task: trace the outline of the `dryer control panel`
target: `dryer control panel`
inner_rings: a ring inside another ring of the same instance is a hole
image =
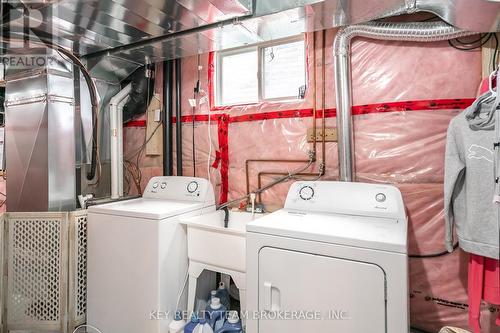
[[[214,202],[214,192],[211,183],[206,179],[193,177],[171,176],[158,176],[150,179],[145,189],[143,196],[145,198],[176,200],[202,202]]]
[[[311,212],[336,213],[352,215],[402,219],[406,218],[406,214],[401,194],[398,188],[388,185],[347,182],[323,181],[301,181],[293,184],[288,193],[284,208],[296,211]]]

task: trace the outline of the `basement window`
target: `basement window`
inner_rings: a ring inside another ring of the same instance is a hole
[[[302,37],[261,44],[218,52],[216,56],[216,82],[215,89],[217,106],[223,106],[258,103],[266,101],[283,101],[300,99],[304,97],[306,79],[305,40]]]

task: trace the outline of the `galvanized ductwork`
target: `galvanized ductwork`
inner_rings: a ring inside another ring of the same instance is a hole
[[[13,67],[7,77],[5,110],[6,114],[6,168],[8,176],[7,181],[7,208],[9,212],[56,211],[68,211],[76,209],[76,182],[75,121],[74,93],[72,65],[59,66],[59,63],[54,62],[46,66],[30,70],[17,71]]]
[[[336,104],[337,108],[338,149],[340,181],[354,181],[355,163],[351,106],[352,108],[352,99],[350,53],[350,47],[352,40],[356,37],[362,37],[379,40],[405,41],[412,42],[431,42],[447,40],[472,35],[477,33],[460,30],[443,22],[425,22],[395,23],[371,22],[369,23],[349,26],[339,30],[334,41],[335,75]]]

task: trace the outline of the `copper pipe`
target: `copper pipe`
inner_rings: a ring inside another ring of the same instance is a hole
[[[326,117],[325,113],[326,105],[326,31],[322,30],[322,52],[321,56],[322,60],[321,64],[322,68],[321,107],[322,121],[322,156],[319,173],[299,173],[298,176],[307,176],[319,178],[325,174],[326,168]],[[316,89],[317,91],[316,68],[316,33],[313,31],[313,113],[313,133],[314,137],[313,144],[314,159],[316,156],[317,112],[317,102],[316,100],[317,96]],[[247,184],[247,194],[250,194],[249,183],[249,161],[272,162],[302,162],[302,160],[247,160],[246,166]],[[277,172],[258,172],[258,188],[262,188],[262,176],[269,175],[285,176],[289,173]],[[258,199],[261,204],[262,201],[262,196],[260,192],[258,195]]]
[[[249,159],[245,161],[246,184],[246,191],[248,196],[250,194],[249,169],[249,164],[252,163],[256,162],[271,163],[307,163],[310,161],[306,159],[289,159],[291,160],[283,159]]]
[[[305,166],[299,168],[288,173],[285,173],[284,176],[277,179],[263,187],[257,189],[252,193],[259,194],[269,189],[276,185],[294,178],[297,175],[302,173],[306,170],[311,166],[313,162],[312,158],[312,154],[310,154],[310,159]],[[241,197],[237,199],[232,200],[221,205],[216,209],[220,209],[226,207],[232,204],[246,199],[248,200],[250,196],[249,194]]]
[[[316,89],[317,91],[316,68],[316,32],[313,32],[312,41],[312,50],[313,54],[312,59],[312,64],[313,72],[312,70],[313,90],[313,138],[314,136],[313,143],[313,153],[316,158],[317,144],[316,140],[317,130],[317,94]]]
[[[314,136],[313,145],[313,162],[317,161],[316,160],[317,146],[316,138],[317,132],[317,98],[316,55],[316,32],[313,32],[312,41],[312,77],[313,85],[312,83],[313,91],[313,138]],[[250,183],[249,166],[250,162],[257,162],[280,163],[307,163],[310,161],[306,159],[290,159],[292,160],[284,159],[250,159],[245,161],[246,187],[246,191],[248,196],[250,193]],[[325,153],[323,147],[323,164],[326,157],[324,157]],[[324,102],[323,104],[323,119],[324,117]],[[323,143],[324,145],[325,138],[323,138]],[[323,122],[323,128],[326,126]],[[324,51],[323,56],[324,58]],[[324,76],[324,70],[323,73]],[[324,134],[324,128],[323,131]]]
[[[326,30],[323,30],[322,35],[322,160],[320,168],[320,172],[321,176],[325,174],[326,162],[326,121],[325,117],[326,97],[326,92],[325,94],[326,88],[326,58],[325,54],[326,50]]]

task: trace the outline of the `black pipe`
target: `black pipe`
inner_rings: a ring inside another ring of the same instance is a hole
[[[182,100],[181,87],[181,59],[175,59],[175,72],[176,94],[176,153],[177,175],[181,177],[183,173],[182,166],[183,166],[182,159],[182,134],[181,111]]]
[[[167,34],[157,36],[120,46],[90,53],[81,57],[85,59],[98,58],[111,55],[118,53],[132,50],[158,43],[176,39],[180,37],[195,33],[202,32],[212,29],[221,28],[227,25],[233,25],[236,21],[239,22],[252,18],[253,14],[245,15],[238,18],[233,18],[200,26],[193,28]]]
[[[163,129],[163,173],[165,176],[169,176],[173,175],[173,157],[172,152],[173,132],[171,119],[172,119],[173,76],[172,74],[173,60],[163,61],[163,111],[162,115]]]

